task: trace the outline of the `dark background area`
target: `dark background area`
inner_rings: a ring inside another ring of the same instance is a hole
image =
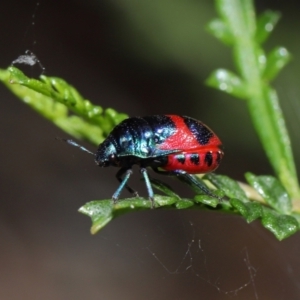
[[[0,168],[1,195],[0,226],[0,299],[200,299],[300,299],[299,233],[280,243],[256,221],[249,225],[240,217],[209,211],[194,211],[156,210],[129,214],[116,219],[94,237],[89,234],[90,219],[76,212],[78,208],[90,200],[109,198],[117,187],[114,168],[98,169],[90,156],[56,141],[54,137],[66,135],[13,96],[4,86],[0,86],[1,155]],[[110,107],[131,116],[170,113],[188,115],[206,123],[219,135],[225,146],[225,158],[217,172],[242,181],[244,172],[249,171],[258,174],[271,174],[272,172],[253,129],[244,102],[206,87],[204,81],[212,70],[221,67],[233,69],[231,52],[205,31],[205,25],[216,15],[212,1],[178,0],[157,0],[135,1],[131,0],[79,1],[21,1],[11,0],[0,3],[0,67],[5,68],[28,48],[36,54],[46,69],[46,75],[61,77],[73,85],[87,98],[105,108]],[[267,51],[278,45],[286,46],[294,56],[292,63],[284,70],[274,84],[278,91],[291,135],[297,164],[300,160],[299,146],[299,77],[300,30],[299,4],[293,1],[257,1],[259,13],[266,9],[281,10],[283,18],[266,45]],[[139,187],[140,194],[147,194],[136,171],[131,185]],[[190,191],[180,183],[170,180],[181,195],[190,195]],[[36,76],[41,71],[34,68],[26,71],[29,76]],[[84,144],[92,150],[93,146]]]

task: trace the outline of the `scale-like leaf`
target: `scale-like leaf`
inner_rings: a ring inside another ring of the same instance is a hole
[[[245,99],[246,97],[246,87],[242,79],[232,72],[224,69],[218,69],[211,74],[206,81],[207,85],[215,88],[241,99]]]
[[[291,56],[287,49],[283,47],[277,47],[271,51],[267,56],[267,63],[263,74],[263,78],[268,81],[270,81],[274,79],[278,74],[289,62],[291,60]]]
[[[281,215],[272,210],[267,208],[263,208],[262,214],[262,222],[263,226],[269,230],[276,236],[278,240],[282,240],[288,237],[293,234],[299,230],[299,224],[297,220],[293,216],[287,215]]]
[[[267,10],[259,16],[257,21],[256,36],[255,35],[256,41],[260,44],[261,44],[267,40],[267,39],[274,29],[281,16],[282,15],[278,12]]]
[[[210,181],[218,188],[224,192],[229,198],[234,198],[238,199],[243,202],[249,202],[249,200],[244,192],[236,181],[224,175],[217,175],[213,173],[209,173],[204,176],[204,178],[206,178]]]
[[[286,191],[282,185],[279,180],[272,176],[256,176],[251,173],[246,173],[245,176],[248,182],[252,187],[256,189],[259,194],[263,197],[266,202],[278,212],[284,214],[290,214],[292,210],[292,203],[290,198]]]
[[[79,213],[80,212],[90,217],[92,221],[91,233],[94,234],[96,233],[112,220],[113,216],[112,214],[113,212],[113,204],[111,199],[109,200],[92,201],[88,203],[87,203],[79,209]]]
[[[218,204],[220,204],[220,201],[217,199],[213,197],[206,195],[196,195],[194,198],[195,202],[201,203],[212,207],[214,208],[217,207]]]
[[[171,187],[165,183],[157,179],[151,178],[150,177],[150,181],[153,187],[162,192],[166,194],[167,196],[172,197],[177,199],[181,199],[179,195],[175,193]]]
[[[208,31],[218,39],[224,43],[231,46],[234,41],[234,39],[230,31],[225,23],[220,19],[215,19],[209,22],[207,27]]]
[[[177,201],[175,205],[177,209],[186,209],[195,205],[195,202],[194,202],[189,199],[181,199]]]
[[[262,206],[260,203],[254,202],[248,202],[246,203],[238,199],[231,198],[230,201],[231,204],[247,221],[249,223],[261,217],[262,213]]]

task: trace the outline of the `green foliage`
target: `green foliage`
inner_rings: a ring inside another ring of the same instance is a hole
[[[277,47],[266,56],[262,44],[269,37],[280,17],[279,13],[268,11],[256,19],[252,0],[216,0],[216,4],[219,14],[219,18],[212,21],[208,26],[208,30],[218,39],[225,44],[233,48],[234,61],[238,72],[238,75],[230,71],[222,69],[217,70],[212,73],[207,80],[207,84],[215,88],[228,93],[233,96],[242,99],[246,101],[253,124],[271,164],[282,184],[292,198],[300,198],[300,193],[296,170],[292,152],[290,140],[281,109],[276,91],[268,83],[275,78],[286,64],[290,61],[290,53],[283,47]]]
[[[172,190],[169,186],[158,180],[151,180],[152,185],[157,189],[166,194],[166,196],[156,195],[154,199],[156,208],[172,208],[183,209],[190,208],[195,209],[202,208],[216,208],[223,211],[240,214],[245,218],[248,223],[260,218],[263,226],[269,230],[280,240],[286,238],[299,230],[299,224],[296,217],[291,214],[290,205],[290,201],[285,190],[277,181],[277,179],[271,176],[256,176],[250,173],[246,173],[246,178],[257,191],[263,196],[264,202],[262,203],[254,202],[250,199],[246,195],[237,182],[224,175],[209,174],[205,176],[207,180],[223,191],[229,199],[221,202],[217,199],[206,195],[195,195],[194,200],[188,199],[183,199]],[[91,233],[96,233],[106,225],[109,221],[122,214],[151,207],[150,201],[144,198],[136,197],[121,200],[113,206],[112,200],[91,201],[79,209],[80,212],[91,217],[92,221]]]
[[[213,72],[207,80],[207,84],[240,99],[247,103],[252,120],[267,155],[279,179],[272,176],[257,176],[248,172],[244,175],[251,187],[243,185],[224,175],[207,174],[202,178],[195,176],[187,183],[182,176],[177,178],[192,186],[196,194],[194,199],[181,198],[171,187],[156,179],[150,179],[153,187],[166,195],[154,195],[155,208],[198,209],[214,209],[225,212],[239,214],[249,223],[260,218],[263,226],[273,233],[281,241],[299,230],[300,218],[300,194],[290,142],[276,92],[269,84],[290,60],[290,55],[284,47],[277,47],[266,56],[262,46],[273,30],[280,16],[277,12],[267,11],[256,20],[252,0],[216,0],[219,14],[219,18],[210,22],[208,26],[209,31],[223,43],[233,48],[235,62],[238,74],[228,70],[220,69]],[[0,80],[21,100],[63,130],[76,138],[87,140],[96,145],[104,139],[114,126],[127,117],[110,109],[105,110],[82,97],[77,90],[62,79],[43,76],[38,80],[29,78],[14,66],[0,71]],[[134,197],[113,203],[111,199],[91,201],[79,209],[80,212],[90,217],[92,221],[91,233],[96,233],[119,215],[133,211],[151,209],[150,200],[139,197]],[[212,190],[213,197],[204,194],[198,187],[200,185]]]
[[[99,105],[94,105],[88,100],[83,98],[76,89],[62,79],[55,77],[51,77],[41,76],[40,80],[32,79],[27,77],[18,69],[14,67],[10,67],[6,70],[0,70],[0,80],[18,97],[24,102],[64,131],[73,136],[80,139],[84,139],[96,145],[97,145],[104,139],[114,126],[127,117],[127,115],[118,113],[114,110],[110,108],[103,110]]]
[[[281,184],[275,177],[271,176],[256,176],[250,173],[245,173],[246,179],[251,186],[261,195],[268,205],[278,212],[284,214],[290,214],[292,211],[292,203],[290,197]]]

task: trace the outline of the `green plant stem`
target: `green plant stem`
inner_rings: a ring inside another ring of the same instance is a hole
[[[259,65],[258,56],[259,48],[255,39],[255,13],[252,0],[218,0],[217,2],[220,14],[227,23],[234,37],[234,55],[237,66],[245,82],[247,89],[247,99],[249,111],[254,125],[260,139],[267,155],[275,171],[291,197],[295,199],[300,198],[300,194],[296,170],[295,166],[289,137],[282,114],[278,99],[275,91],[268,86],[262,79]]]
[[[0,79],[15,95],[32,108],[67,133],[79,139],[85,139],[95,145],[99,145],[105,138],[115,125],[127,117],[127,115],[117,112],[111,108],[103,109],[98,105],[94,105],[88,100],[82,97],[76,89],[60,78],[42,76],[40,80],[29,78],[18,69],[14,67],[10,67],[6,70],[0,69]]]

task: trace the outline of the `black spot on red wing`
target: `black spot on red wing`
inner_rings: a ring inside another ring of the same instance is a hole
[[[198,154],[196,153],[192,153],[190,157],[190,159],[191,163],[195,165],[199,165],[200,161],[200,158]]]
[[[209,143],[209,141],[213,136],[214,135],[212,131],[203,124],[200,122],[194,119],[187,117],[183,117],[183,119],[186,125],[189,129],[190,131],[201,145],[205,145]]]
[[[176,159],[179,163],[184,164],[185,162],[185,155],[183,154],[179,154],[175,156]]]
[[[206,152],[205,157],[205,163],[208,165],[206,166],[211,166],[213,161],[213,159],[212,152]]]

